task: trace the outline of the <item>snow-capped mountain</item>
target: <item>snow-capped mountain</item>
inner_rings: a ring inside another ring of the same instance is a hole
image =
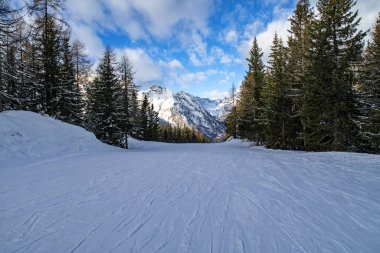
[[[160,119],[173,125],[193,127],[210,138],[214,139],[223,134],[225,130],[224,121],[224,117],[230,105],[227,99],[219,100],[213,100],[206,98],[197,97],[182,91],[175,93],[168,89],[155,85],[143,92],[147,94],[156,111],[157,111]]]

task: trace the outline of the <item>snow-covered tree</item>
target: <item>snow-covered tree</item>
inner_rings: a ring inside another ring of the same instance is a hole
[[[362,99],[362,111],[363,113],[361,121],[362,135],[365,142],[369,144],[369,147],[365,147],[366,151],[371,151],[380,152],[380,12],[375,25],[373,28],[371,35],[371,40],[368,44],[365,54],[363,86]]]
[[[96,76],[89,89],[89,101],[87,111],[87,127],[94,132],[98,139],[104,142],[115,145],[121,145],[124,133],[123,129],[120,129],[119,118],[119,107],[120,97],[122,93],[119,80],[117,76],[117,66],[114,53],[111,49],[107,47],[104,52],[96,72]]]

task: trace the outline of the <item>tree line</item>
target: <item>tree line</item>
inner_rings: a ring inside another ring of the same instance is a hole
[[[290,21],[291,26],[286,47],[280,37],[275,33],[267,67],[262,60],[263,53],[255,37],[248,60],[248,70],[240,88],[237,101],[227,118],[227,133],[231,136],[240,136],[270,148],[318,151],[351,151],[380,152],[380,14],[370,35],[366,48],[364,39],[368,31],[362,31],[358,28],[360,23],[358,12],[354,9],[356,2],[352,0],[318,0],[315,13],[308,0],[299,0]]]
[[[106,143],[128,148],[128,135],[139,139],[176,142],[203,142],[207,138],[191,129],[191,137],[185,137],[190,129],[182,128],[175,128],[161,124],[157,114],[146,95],[142,99],[138,99],[139,88],[134,82],[133,69],[126,55],[117,60],[112,48],[107,47],[104,51],[94,74],[92,70],[93,65],[86,51],[85,45],[78,40],[72,41],[70,27],[64,19],[62,13],[64,5],[64,0],[31,0],[23,7],[19,9],[12,9],[8,0],[0,0],[0,112],[6,110],[28,110],[48,115],[66,122],[84,127],[94,133],[97,138]]]

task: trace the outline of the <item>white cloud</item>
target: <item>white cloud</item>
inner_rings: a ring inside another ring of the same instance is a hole
[[[183,86],[190,86],[196,83],[199,83],[205,80],[208,76],[209,75],[205,72],[202,71],[198,72],[191,72],[183,74],[179,73],[176,73],[175,75],[175,79],[177,82]]]
[[[214,89],[215,90],[207,91],[206,91],[202,93],[202,97],[204,97],[212,99],[212,100],[221,99],[229,96],[229,92],[227,91],[221,91]]]
[[[235,72],[221,72],[223,73],[220,73],[224,75],[223,80],[222,78],[219,82],[220,85],[232,85],[232,83],[235,83],[236,86],[235,80],[236,74]]]
[[[172,60],[167,62],[167,61],[160,60],[159,63],[161,66],[171,69],[169,70],[183,69],[184,67],[180,61],[176,59]]]
[[[216,58],[221,64],[228,64],[232,62],[232,60],[231,56],[227,55],[222,48],[220,48],[215,46],[211,48],[211,53],[212,61],[213,63]]]
[[[182,88],[190,87],[194,85],[203,83],[208,80],[212,76],[220,72],[214,69],[209,69],[204,71],[186,72],[182,71],[184,70],[176,69],[171,69],[168,75],[170,79],[168,80],[167,81],[169,85],[173,83],[175,84],[179,84]]]
[[[149,35],[160,38],[168,38],[175,34],[176,29],[179,24],[189,27],[194,30],[200,31],[204,34],[208,34],[207,20],[211,11],[211,4],[212,0],[184,0],[182,1],[168,0],[81,0],[67,0],[66,4],[67,12],[67,16],[72,20],[90,25],[94,30],[103,29],[123,32],[127,33],[132,40],[136,40],[140,39],[149,40]]]
[[[258,32],[264,28],[264,26],[263,22],[259,20],[255,20],[254,22],[247,24],[244,28],[244,38],[249,39],[253,38]]]
[[[179,68],[179,69],[183,69],[183,65],[182,64],[179,60],[175,59],[173,60],[168,63],[170,68],[174,69]]]
[[[262,31],[262,24],[259,20],[249,24],[245,27],[244,36],[246,38],[241,41],[238,49],[240,53],[244,58],[248,58],[250,49],[251,49],[254,37],[256,37],[259,45],[263,51],[263,60],[265,64],[268,59],[270,52],[271,45],[276,31],[278,35],[286,44],[288,33],[289,28],[290,30],[290,23],[288,20],[292,13],[292,10],[285,9],[281,9],[281,12],[278,8],[274,8],[274,14],[279,13],[275,19],[266,25],[266,26]],[[246,61],[243,62],[246,63]]]
[[[195,53],[190,53],[189,58],[191,63],[195,66],[201,66],[202,64],[201,62]]]
[[[180,1],[172,0],[130,0],[130,3],[137,12],[144,17],[145,22],[147,26],[147,30],[152,34],[159,37],[163,37],[172,35],[172,28],[181,21],[191,23],[191,26],[206,33],[207,29],[206,21],[210,12],[210,7],[211,1],[197,0],[184,0]]]
[[[82,24],[78,23],[70,23],[72,30],[72,35],[73,39],[78,39],[82,42],[83,42],[86,47],[87,52],[86,52],[89,56],[96,57],[100,57],[104,49],[104,46],[101,40],[93,30],[92,28],[87,25]]]
[[[229,30],[225,36],[225,41],[229,43],[233,43],[233,44],[237,42],[238,36],[238,34],[236,30],[230,30],[230,32]]]
[[[194,66],[200,66],[202,65],[211,63],[209,58],[208,60],[208,56],[207,49],[208,48],[207,44],[203,39],[201,35],[197,32],[193,32],[191,37],[192,39],[188,48],[188,53],[190,58],[191,64],[192,62]]]
[[[158,81],[162,79],[162,73],[160,68],[144,50],[140,48],[127,48],[125,49],[118,49],[116,54],[121,55],[124,51],[132,65],[135,72],[135,80],[137,84],[143,84],[155,81]]]

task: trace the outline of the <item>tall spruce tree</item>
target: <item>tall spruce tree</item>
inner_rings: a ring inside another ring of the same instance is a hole
[[[362,53],[364,33],[358,29],[360,19],[357,18],[358,12],[352,10],[355,5],[354,0],[318,0],[317,7],[319,14],[319,19],[313,22],[311,35],[310,66],[307,71],[307,79],[304,91],[304,96],[301,114],[304,131],[303,136],[306,149],[311,150],[350,150],[354,149],[358,134],[358,130],[354,121],[357,114],[357,107],[355,94],[353,88],[355,81],[355,72],[357,65]]]
[[[232,136],[233,138],[237,138],[238,124],[238,116],[237,109],[238,105],[236,97],[236,90],[234,82],[230,91],[230,96],[232,104],[231,108],[227,115],[225,124],[226,126],[226,132],[227,136]]]
[[[365,54],[363,87],[362,98],[362,103],[363,113],[361,122],[362,134],[365,142],[369,144],[369,147],[365,147],[365,151],[368,151],[380,153],[380,12],[371,34],[371,40],[368,44]]]
[[[262,123],[263,104],[262,91],[265,84],[265,77],[264,66],[262,59],[263,54],[255,37],[253,43],[250,53],[250,57],[247,59],[249,68],[247,72],[241,88],[239,104],[237,111],[238,111],[239,125],[239,134],[243,137],[248,139],[257,141],[259,143],[263,142],[264,135],[263,132],[263,121]]]
[[[71,52],[70,39],[70,34],[67,30],[63,35],[61,50],[61,65],[59,71],[58,101],[57,116],[62,120],[69,123],[79,125],[83,125],[83,108],[84,106],[82,96],[78,86],[76,82],[75,76],[74,63],[73,56]]]
[[[20,96],[22,93],[20,89],[18,77],[17,71],[20,63],[17,58],[18,53],[20,52],[20,48],[18,46],[22,38],[18,36],[18,31],[19,25],[23,22],[22,18],[19,14],[19,10],[11,8],[8,0],[1,0],[0,3],[0,112],[4,110],[19,108],[21,107]]]
[[[40,101],[40,110],[52,116],[57,115],[57,111],[59,98],[58,96],[59,82],[59,74],[57,70],[59,69],[60,43],[60,34],[63,29],[64,24],[61,19],[60,16],[63,6],[63,0],[33,0],[29,7],[30,11],[35,17],[35,28],[34,39],[37,44],[37,49],[38,57],[37,59],[40,71],[39,76],[39,85],[44,86],[44,92],[41,97],[42,101]]]
[[[44,89],[40,79],[40,70],[42,66],[39,64],[38,57],[38,45],[30,39],[25,42],[23,47],[24,51],[24,58],[23,63],[24,67],[23,74],[24,72],[23,79],[23,84],[25,92],[25,96],[26,100],[24,105],[24,109],[33,111],[38,112],[42,110],[41,105],[42,97]]]
[[[104,52],[97,69],[97,74],[89,90],[89,101],[87,111],[87,127],[94,132],[97,138],[106,143],[114,145],[121,145],[124,132],[123,129],[119,129],[119,105],[121,92],[120,91],[120,84],[117,77],[115,56],[112,50],[108,46]]]
[[[158,140],[160,133],[159,125],[160,125],[158,114],[154,109],[154,108],[153,104],[150,104],[149,108],[148,106],[147,118],[148,123],[147,132],[148,132],[146,135],[147,140],[151,140],[154,141]]]
[[[276,33],[274,37],[273,44],[271,48],[271,53],[269,57],[268,82],[264,89],[265,107],[265,117],[267,121],[266,134],[266,143],[268,147],[279,148],[290,148],[289,143],[289,113],[291,101],[287,95],[286,69],[287,59],[287,51],[283,44],[283,43]]]
[[[148,124],[148,118],[149,102],[147,94],[144,94],[143,96],[143,100],[141,101],[141,105],[138,114],[138,120],[137,137],[140,139],[147,140],[149,135]]]
[[[253,75],[247,72],[247,75],[242,82],[241,89],[239,95],[239,101],[236,109],[237,113],[238,121],[237,125],[239,136],[246,139],[253,140],[253,123],[254,119],[253,102],[253,87],[254,83],[253,79]]]
[[[130,121],[129,119],[130,126],[129,131],[131,136],[136,137],[138,137],[139,127],[139,109],[138,92],[138,88],[136,85],[132,84],[129,91],[130,97],[128,104],[130,115]]]
[[[125,148],[128,148],[128,141],[127,139],[129,134],[132,134],[132,122],[133,122],[132,118],[135,113],[136,112],[131,110],[131,104],[134,103],[132,100],[137,98],[133,96],[132,92],[135,88],[133,81],[133,71],[132,66],[129,61],[126,55],[124,54],[121,59],[119,66],[119,70],[120,80],[123,91],[121,105],[122,103],[122,117],[118,120],[120,120],[121,128],[125,130]]]
[[[305,86],[306,71],[309,64],[308,56],[311,45],[311,25],[314,19],[314,14],[310,6],[309,0],[299,0],[294,11],[293,16],[289,19],[291,26],[289,31],[290,35],[288,38],[289,58],[286,71],[288,84],[287,95],[291,100],[291,108],[289,118],[289,128],[290,126],[289,137],[291,148],[299,149],[303,147],[302,135],[303,127],[301,121],[301,111],[303,99],[303,90]]]
[[[71,53],[73,57],[74,67],[75,77],[75,81],[77,85],[79,90],[81,91],[85,90],[87,86],[89,83],[89,77],[91,73],[91,69],[92,65],[91,61],[86,53],[86,48],[84,44],[80,41],[76,39],[72,44],[71,51]]]

